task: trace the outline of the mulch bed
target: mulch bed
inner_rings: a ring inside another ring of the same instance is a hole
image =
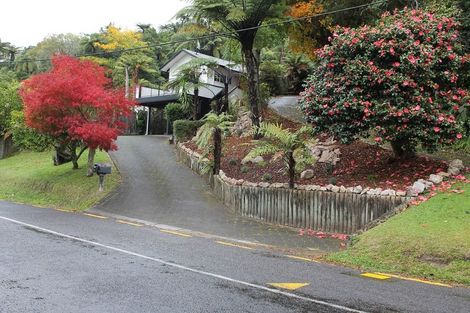
[[[357,141],[348,145],[338,144],[336,148],[340,149],[341,153],[340,160],[332,170],[326,164],[317,162],[312,168],[316,176],[307,180],[298,179],[296,183],[304,185],[323,185],[334,184],[339,186],[354,187],[359,185],[363,187],[399,190],[404,190],[418,179],[426,179],[432,174],[447,170],[447,164],[443,161],[434,159],[424,156],[418,156],[411,159],[392,162],[392,152],[379,146],[369,144],[361,141]],[[265,156],[265,164],[259,165],[249,163],[244,165],[240,163],[252,148],[251,137],[242,138],[234,137],[229,137],[224,139],[223,148],[223,154],[221,168],[228,177],[254,182],[262,182],[264,173],[270,173],[272,177],[269,183],[288,183],[288,178],[282,160],[271,161],[271,156]],[[296,130],[302,125],[278,116],[270,110],[263,110],[262,115],[264,120],[281,124],[285,128]],[[188,142],[184,145],[194,151],[200,152],[194,142]],[[321,139],[326,138],[321,135]],[[244,172],[242,167],[246,167]]]

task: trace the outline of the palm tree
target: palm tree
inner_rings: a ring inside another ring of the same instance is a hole
[[[192,108],[192,114],[194,120],[198,119],[200,110],[199,99],[199,90],[208,85],[200,80],[200,78],[204,71],[204,68],[211,68],[216,66],[216,63],[201,59],[194,59],[181,66],[175,78],[170,81],[166,86],[168,89],[172,89],[176,91],[180,94],[180,101],[187,109],[192,105],[188,95],[191,90],[193,91]]]
[[[225,113],[219,114],[219,115],[210,111],[204,118],[205,123],[204,124],[199,131],[198,137],[196,143],[199,147],[204,149],[203,158],[212,152],[214,157],[213,168],[213,174],[218,175],[220,171],[221,158],[222,150],[222,141],[223,133],[225,133],[233,123],[232,121],[232,116]]]
[[[244,56],[248,79],[248,96],[250,104],[250,108],[253,125],[258,126],[260,122],[259,101],[258,89],[259,85],[259,61],[254,50],[254,44],[258,29],[267,18],[280,16],[285,7],[285,1],[281,0],[191,0],[192,4],[191,8],[193,12],[210,21],[219,24],[231,34],[226,36],[232,38],[240,42],[242,55]],[[191,11],[186,8],[186,12]]]
[[[289,175],[289,188],[294,188],[296,172],[302,171],[305,167],[314,163],[315,161],[308,147],[309,145],[313,145],[317,140],[312,139],[313,133],[313,129],[308,126],[304,126],[295,132],[292,132],[287,129],[283,129],[280,125],[269,123],[261,123],[258,131],[265,137],[261,140],[254,140],[255,146],[244,159],[251,159],[257,156],[261,156],[281,152],[283,155],[283,159]]]

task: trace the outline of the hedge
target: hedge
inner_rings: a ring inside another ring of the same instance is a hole
[[[176,120],[173,124],[174,135],[175,135],[177,141],[183,142],[189,140],[196,135],[197,131],[197,129],[203,125],[204,121],[199,120],[195,121],[187,120]]]

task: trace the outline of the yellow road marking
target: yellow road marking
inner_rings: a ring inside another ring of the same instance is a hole
[[[313,259],[302,257],[290,255],[284,255],[287,257],[293,259],[295,259],[309,262],[320,263],[320,262],[314,259]]]
[[[142,227],[144,225],[140,224],[131,222],[123,220],[117,220],[118,223],[125,224],[138,227]]]
[[[411,281],[427,284],[439,286],[444,287],[452,288],[452,286],[447,284],[436,282],[428,281],[420,279],[415,278],[411,278],[398,275],[391,274],[377,273],[375,274],[383,275],[387,275],[394,278]]]
[[[183,237],[192,237],[192,236],[187,234],[175,231],[168,230],[162,229],[160,229],[161,232],[175,235]]]
[[[253,250],[253,248],[249,247],[236,244],[222,241],[216,241],[216,243],[227,246],[235,247],[249,250]]]
[[[267,284],[276,288],[291,290],[296,290],[298,289],[309,285],[309,283],[269,283]]]
[[[107,219],[107,217],[99,215],[97,215],[89,213],[83,213],[84,215],[95,218],[102,219]]]
[[[57,211],[69,213],[73,212],[68,210],[63,209],[54,209]]]
[[[391,276],[386,274],[370,273],[363,273],[360,275],[364,277],[371,278],[381,280],[386,280],[391,278]]]

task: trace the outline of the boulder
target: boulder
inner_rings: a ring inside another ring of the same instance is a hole
[[[340,187],[336,186],[333,186],[331,189],[331,191],[336,193],[340,192]]]
[[[264,162],[264,160],[262,156],[257,156],[253,158],[244,158],[241,162],[241,164],[245,164],[249,163],[258,164]]]
[[[426,190],[426,186],[423,182],[419,181],[418,181],[413,184],[412,188],[417,194],[421,194],[422,193]]]
[[[447,173],[451,175],[459,175],[464,168],[465,168],[463,162],[457,158],[449,163],[449,167]]]
[[[314,171],[312,169],[308,169],[302,172],[300,177],[302,178],[300,179],[310,179],[314,177]]]
[[[406,196],[406,191],[397,191],[396,194],[398,196],[402,196],[402,197]]]
[[[443,177],[443,178],[447,178],[451,176],[449,173],[445,172],[440,172],[438,173],[437,174],[437,175]]]
[[[431,174],[429,177],[429,181],[433,183],[434,184],[439,184],[443,181],[443,177],[439,175]]]
[[[348,191],[346,187],[344,186],[340,186],[340,188],[339,192],[344,193],[346,193]]]
[[[239,137],[246,137],[251,135],[252,127],[253,126],[250,114],[250,112],[240,112],[238,115],[237,121],[235,123],[230,129],[230,131],[231,135]]]

